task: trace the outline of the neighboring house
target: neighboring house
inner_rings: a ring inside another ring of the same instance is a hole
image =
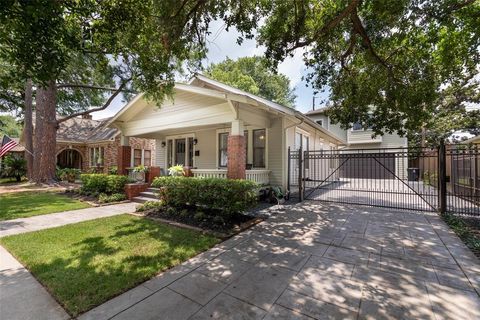
[[[116,129],[105,126],[109,119],[97,120],[93,120],[90,115],[82,117],[76,117],[60,123],[57,133],[56,149],[57,159],[57,166],[61,168],[76,168],[86,172],[108,173],[110,169],[117,167],[118,159],[118,151],[120,144],[120,131]],[[141,165],[152,166],[155,162],[155,141],[153,140],[132,137],[128,139],[131,150],[131,157],[128,162],[128,167]]]
[[[471,138],[461,142],[463,144],[479,144],[480,146],[480,135],[476,136],[475,136]]]
[[[145,99],[143,94],[139,94],[113,117],[108,123],[109,127],[117,128],[121,133],[122,153],[119,158],[129,159],[131,150],[127,137],[132,137],[154,139],[156,144],[155,165],[163,169],[179,163],[189,168],[187,172],[199,177],[216,177],[253,180],[263,184],[280,185],[286,188],[288,176],[288,150],[303,147],[303,149],[336,149],[345,142],[299,112],[200,75],[196,75],[188,84],[177,83],[174,88],[173,100],[166,99],[160,106]],[[119,168],[126,167],[129,163],[119,163]]]
[[[349,152],[360,152],[364,154],[372,154],[373,157],[365,157],[361,159],[354,159],[345,163],[345,167],[343,171],[344,177],[349,178],[372,178],[374,174],[378,175],[380,170],[373,170],[377,165],[377,160],[373,156],[376,153],[380,152],[389,154],[390,152],[393,157],[382,157],[382,165],[386,167],[386,170],[381,170],[381,175],[374,178],[385,178],[389,175],[389,171],[394,172],[397,177],[401,179],[405,179],[407,175],[408,160],[406,156],[395,157],[395,153],[404,152],[408,145],[407,137],[402,137],[397,134],[385,134],[381,136],[372,137],[373,131],[368,128],[363,128],[360,123],[353,123],[351,129],[344,129],[338,124],[332,123],[330,117],[324,112],[328,109],[325,107],[317,110],[312,110],[306,113],[309,118],[339,138],[346,141],[346,145],[343,149],[345,154]],[[359,170],[356,168],[366,168],[366,170]]]

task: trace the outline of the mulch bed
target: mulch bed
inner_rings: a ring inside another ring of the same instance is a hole
[[[147,211],[143,214],[149,218],[167,220],[201,229],[215,234],[223,238],[229,237],[254,225],[264,220],[258,217],[242,214],[235,215],[230,219],[220,222],[214,218],[217,216],[213,212],[211,213],[206,212],[200,218],[195,216],[197,212],[193,210],[185,210],[181,211],[164,209],[160,210],[156,209]]]

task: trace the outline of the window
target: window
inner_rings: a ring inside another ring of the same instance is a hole
[[[90,157],[90,166],[103,166],[104,164],[104,147],[92,147],[89,149]]]
[[[151,166],[151,151],[149,150],[144,150],[144,165],[147,166]]]
[[[173,140],[168,140],[167,143],[167,164],[168,168],[172,166],[173,166]]]
[[[257,130],[253,130],[253,167],[260,168],[265,168],[265,152],[266,130],[264,129],[261,129]]]
[[[219,167],[226,167],[228,162],[228,155],[227,151],[228,139],[228,133],[220,133],[219,136],[219,153],[218,151],[219,160],[218,158]]]
[[[353,123],[352,127],[352,131],[359,131],[363,130],[363,128],[362,124],[358,121],[354,123]]]
[[[142,150],[140,149],[134,149],[134,160],[133,164],[134,166],[138,166],[141,165],[142,154]]]
[[[193,137],[189,137],[188,140],[188,165],[191,167],[195,166],[194,165],[194,160],[193,162],[194,156],[194,139]]]
[[[323,127],[323,120],[317,120],[316,123]]]

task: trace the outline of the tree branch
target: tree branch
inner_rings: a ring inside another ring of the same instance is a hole
[[[315,41],[317,41],[329,32],[334,28],[344,19],[349,16],[352,11],[360,4],[360,0],[352,0],[348,6],[344,9],[334,18],[321,28],[315,32],[313,36],[309,39],[302,41],[296,41],[294,45],[286,50],[287,54],[297,49],[308,45]]]
[[[81,112],[75,113],[57,120],[57,124],[59,124],[72,118],[88,114],[95,112],[101,111],[107,108],[118,95],[122,92],[124,88],[131,79],[131,78],[124,80],[116,90],[109,98],[104,104],[103,106],[96,108],[91,109]]]
[[[85,84],[68,83],[65,83],[61,84],[57,84],[57,89],[77,88],[84,89],[102,90],[109,91],[117,91],[118,89],[119,88],[106,87],[93,85]],[[135,91],[126,89],[121,90],[127,92],[131,92],[135,93]]]

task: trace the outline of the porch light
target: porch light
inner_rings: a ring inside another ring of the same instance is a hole
[[[197,145],[198,141],[195,137],[193,140],[193,145]]]
[[[266,139],[265,138],[265,136],[264,135],[260,135],[259,139],[262,140]]]
[[[166,145],[166,142],[164,141],[161,142],[161,146],[163,149]]]

